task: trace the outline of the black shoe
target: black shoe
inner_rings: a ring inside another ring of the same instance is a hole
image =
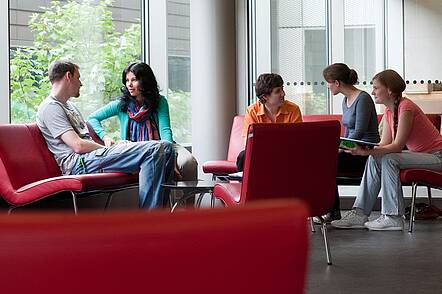
[[[340,211],[332,211],[323,216],[324,221],[327,223],[329,223],[335,220],[337,220],[341,219],[341,215]]]
[[[332,211],[322,216],[323,219],[325,223],[329,223],[332,221],[341,219],[341,215],[340,211]],[[313,219],[315,223],[320,224],[321,222],[319,218],[318,217],[314,217],[314,219]]]

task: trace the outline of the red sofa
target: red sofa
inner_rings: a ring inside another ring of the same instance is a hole
[[[87,213],[76,216],[65,214],[32,214],[0,216],[2,241],[0,253],[0,263],[3,269],[0,278],[2,293],[62,293],[66,294],[89,293],[124,293],[239,294],[248,293],[261,294],[276,293],[281,294],[304,293],[308,254],[307,206],[302,201],[286,200],[252,204],[247,207],[191,211],[182,211],[172,214],[168,211],[158,211],[147,214],[142,212],[125,212],[101,214]]]
[[[75,175],[63,176],[52,154],[48,149],[45,141],[36,124],[10,124],[0,125],[0,196],[10,205],[10,210],[42,199],[61,192],[67,191],[71,193],[73,202],[74,212],[77,213],[76,196],[104,192],[111,193],[124,189],[136,187],[138,183],[138,175],[119,173],[102,173],[83,175]]]

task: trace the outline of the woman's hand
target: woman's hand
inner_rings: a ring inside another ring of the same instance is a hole
[[[364,146],[356,145],[355,146],[355,147],[351,149],[346,149],[345,152],[347,153],[351,153],[353,155],[363,156],[367,156],[370,155],[370,149]]]
[[[111,145],[115,144],[115,142],[112,138],[107,135],[105,135],[102,140],[103,140],[105,146],[108,147],[113,146]]]

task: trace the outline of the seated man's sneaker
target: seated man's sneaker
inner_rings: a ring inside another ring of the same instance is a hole
[[[404,227],[404,221],[402,216],[395,216],[381,215],[380,217],[372,221],[366,222],[364,226],[370,230],[385,231],[402,231]]]
[[[365,214],[360,213],[353,209],[345,214],[340,220],[335,220],[330,223],[333,227],[345,229],[361,229],[365,228],[364,223],[368,222],[368,218]]]

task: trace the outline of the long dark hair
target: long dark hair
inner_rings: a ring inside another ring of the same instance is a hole
[[[398,109],[401,97],[402,97],[402,92],[406,89],[406,84],[402,77],[395,71],[390,69],[387,69],[375,75],[372,80],[376,80],[384,86],[391,91],[394,101],[393,119],[394,139],[396,136],[398,124]]]
[[[330,65],[323,70],[323,74],[324,78],[327,82],[332,83],[335,81],[339,81],[344,83],[348,85],[354,85],[358,82],[358,77],[357,73],[354,69],[350,69],[346,64],[342,63],[335,63]]]
[[[151,111],[155,111],[157,109],[160,97],[159,92],[158,84],[154,74],[150,66],[143,62],[133,62],[128,65],[124,70],[122,74],[122,80],[123,86],[121,89],[123,96],[119,99],[121,99],[121,110],[126,113],[129,103],[133,99],[128,90],[126,86],[126,77],[129,72],[132,72],[141,85],[140,89],[143,100],[143,104],[145,108],[149,108]]]

